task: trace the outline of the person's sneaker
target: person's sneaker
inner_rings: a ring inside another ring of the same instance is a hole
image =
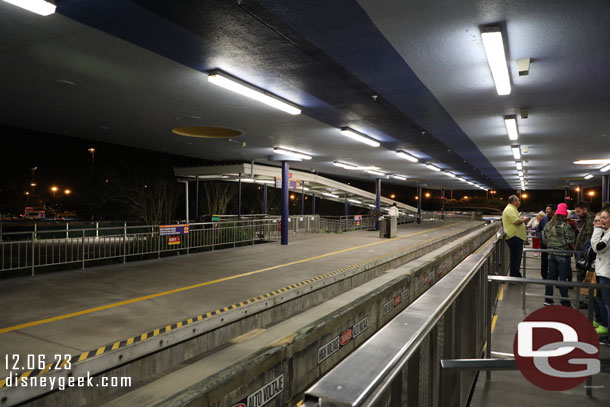
[[[600,325],[595,329],[598,336],[603,336],[607,337],[608,335],[608,328]]]
[[[594,329],[596,329],[601,325],[599,324],[595,321],[592,322]]]
[[[607,336],[602,336],[598,338],[601,345],[610,345],[610,338]]]
[[[550,306],[555,304],[552,302],[544,301],[543,305],[546,306]]]

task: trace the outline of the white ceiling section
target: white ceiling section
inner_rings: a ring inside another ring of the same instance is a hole
[[[408,175],[407,181],[392,179],[383,182],[413,186],[420,183],[432,188],[474,189],[471,185],[398,157],[392,148],[367,146],[341,135],[341,130],[303,114],[292,116],[208,83],[206,74],[58,14],[42,17],[0,1],[0,124],[149,149],[227,163],[256,161],[262,163],[280,145],[312,155],[313,159],[298,164],[298,169],[367,180],[372,178],[362,171],[350,171],[333,165],[333,161],[351,162],[363,166],[376,166],[386,173]],[[600,165],[574,166],[573,160],[610,157],[610,1],[600,0],[581,2],[570,0],[543,1],[439,0],[435,1],[359,0],[359,5],[446,111],[513,188],[521,188],[503,117],[516,114],[528,189],[558,189],[573,184],[600,185]],[[512,92],[507,96],[497,96],[481,40],[481,27],[499,23],[507,35],[504,39],[511,77]],[[171,133],[172,128],[186,126],[220,126],[244,132],[236,141],[188,138]],[[532,58],[529,75],[517,75],[516,59]],[[312,98],[305,89],[288,89],[287,93]],[[390,142],[391,136],[370,133],[370,137]],[[529,108],[528,119],[519,116],[519,108]],[[587,172],[596,175],[592,180],[582,179]]]

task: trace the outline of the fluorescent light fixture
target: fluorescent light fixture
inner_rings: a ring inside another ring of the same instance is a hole
[[[355,170],[359,168],[359,166],[355,164],[339,161],[335,161],[334,160],[333,165],[346,169],[351,170]]]
[[[275,184],[275,181],[269,180],[257,180],[259,179],[255,180],[256,183],[263,184]]]
[[[309,191],[310,189],[307,187],[303,187],[301,188],[305,191]]]
[[[442,170],[438,167],[432,164],[428,163],[426,165],[427,168],[432,170],[435,171],[440,171]]]
[[[606,171],[610,170],[610,164],[608,165],[607,165],[601,168],[600,171],[603,172],[608,172]]]
[[[228,176],[224,175],[199,175],[195,178],[202,179],[213,179],[228,178]]]
[[[594,177],[592,174],[586,174],[584,177],[584,179],[590,179]]]
[[[509,139],[513,141],[517,140],[519,135],[518,132],[516,120],[516,116],[508,116],[504,118],[504,119]]]
[[[511,87],[504,47],[503,40],[499,27],[489,27],[487,32],[483,32],[481,35],[483,44],[496,88],[498,95],[508,95],[511,91]]]
[[[359,204],[363,203],[362,202],[358,200],[354,199],[348,199],[348,202]]]
[[[341,133],[346,136],[352,139],[363,143],[373,147],[379,147],[380,143],[376,140],[362,133],[360,133],[347,127],[341,128]]]
[[[591,159],[587,160],[580,160],[573,162],[574,164],[583,165],[589,165],[604,164],[608,164],[610,163],[610,159]]]
[[[403,158],[415,163],[419,162],[419,159],[416,157],[402,150],[398,150],[397,149],[396,154],[402,158]]]
[[[255,181],[254,179],[250,178],[241,178],[241,182],[244,183],[254,183]],[[239,182],[239,179],[235,179],[236,182]]]
[[[218,71],[212,71],[208,73],[208,81],[214,84],[222,87],[270,106],[283,111],[292,115],[297,115],[301,113],[301,109],[285,101],[281,100],[276,96],[271,96],[268,92],[264,91],[242,81],[232,77],[225,73]]]
[[[408,180],[407,179],[407,177],[400,175],[394,174],[393,173],[392,178],[404,181]]]
[[[368,204],[369,207],[376,208],[376,205],[372,204]]]
[[[371,170],[366,170],[366,173],[374,175],[383,176],[385,176],[385,173],[379,171]]]
[[[311,160],[312,156],[305,153],[300,152],[283,147],[279,146],[281,147],[274,147],[274,152],[278,154],[282,154],[294,156],[303,159],[307,160]]]
[[[517,170],[519,177],[523,177],[523,171],[519,170],[518,172]]]
[[[323,192],[323,195],[326,196],[334,198],[339,198],[339,196],[331,193],[325,192]]]
[[[518,170],[523,170],[523,165],[521,161],[517,161],[516,164],[517,171]]]
[[[451,177],[455,178],[457,177],[454,173],[446,171],[443,171],[444,174]]]
[[[522,157],[521,156],[520,146],[511,146],[512,152],[515,159],[518,160]]]
[[[3,0],[6,2],[22,8],[31,12],[38,14],[42,16],[47,16],[51,14],[55,13],[56,7],[55,5],[46,1],[42,0]]]

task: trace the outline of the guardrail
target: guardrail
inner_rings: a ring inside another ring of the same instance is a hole
[[[481,356],[491,328],[491,314],[486,311],[494,304],[498,289],[487,283],[488,274],[507,274],[508,252],[503,241],[496,238],[491,239],[477,252],[466,259],[319,381],[305,393],[305,406],[350,406],[425,405],[436,406],[465,405],[477,372],[471,371],[458,372],[441,368],[440,360],[454,358],[477,358]]]

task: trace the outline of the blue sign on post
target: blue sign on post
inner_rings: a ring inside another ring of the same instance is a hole
[[[161,225],[159,226],[159,230],[160,236],[166,236],[175,235],[188,234],[189,232],[189,225],[187,224],[183,224],[181,225]]]

